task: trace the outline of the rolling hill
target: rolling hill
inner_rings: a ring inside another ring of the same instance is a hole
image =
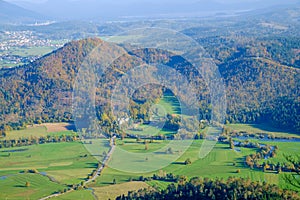
[[[1,129],[5,130],[8,124],[14,128],[22,126],[22,122],[29,123],[67,121],[73,121],[72,108],[72,93],[76,76],[86,56],[92,52],[95,47],[100,47],[100,50],[111,54],[125,52],[121,57],[112,63],[96,85],[96,113],[101,121],[104,113],[110,114],[107,100],[110,96],[112,88],[123,74],[144,62],[157,62],[168,65],[188,77],[188,79],[200,82],[198,90],[201,101],[200,116],[204,118],[210,118],[209,96],[203,80],[184,59],[161,50],[151,49],[143,49],[129,52],[123,47],[119,46],[112,48],[111,44],[96,38],[90,38],[68,43],[63,47],[49,54],[30,64],[16,68],[0,70],[0,113]],[[278,127],[291,129],[299,133],[300,129],[299,100],[300,76],[298,68],[289,67],[266,59],[237,57],[235,59],[219,63],[219,70],[225,82],[227,91],[227,120],[231,122],[252,123],[270,123]],[[161,96],[163,87],[144,86],[146,90],[141,89],[133,97],[131,106],[141,106],[138,102],[153,101]],[[94,78],[98,73],[93,75],[87,74],[86,80]],[[87,99],[80,99],[80,103],[85,104]],[[98,60],[90,64],[97,67]],[[88,117],[89,114],[87,110],[86,115],[81,117]],[[176,77],[172,78],[176,81]]]

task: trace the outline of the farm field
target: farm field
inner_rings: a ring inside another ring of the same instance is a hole
[[[273,134],[274,136],[285,137],[295,137],[300,138],[300,135],[295,133],[279,129],[266,124],[227,124],[226,126],[233,130],[237,131],[238,132],[243,131],[249,133],[260,133]]]
[[[27,126],[27,128],[23,130],[17,130],[9,131],[4,139],[18,139],[23,137],[25,138],[34,137],[38,137],[50,135],[59,135],[57,136],[66,135],[70,135],[75,134],[77,133],[73,132],[74,128],[74,125],[73,124],[65,123],[52,123],[54,124],[48,123],[44,123],[46,124],[35,125],[31,126]],[[1,141],[1,137],[0,139]]]
[[[147,177],[152,177],[153,174],[166,173],[171,173],[175,175],[183,175],[189,178],[197,176],[211,178],[213,179],[218,178],[238,177],[249,178],[254,181],[267,181],[278,185],[282,188],[296,189],[288,185],[285,180],[286,173],[278,174],[275,172],[264,172],[257,170],[252,170],[244,165],[244,160],[246,156],[256,152],[258,149],[241,148],[239,152],[230,149],[228,144],[217,143],[215,147],[209,155],[203,159],[198,158],[200,148],[203,142],[202,140],[195,140],[185,153],[173,162],[164,168],[149,172],[142,173],[124,172],[109,166],[103,170],[100,177],[97,178],[95,183],[88,185],[98,192],[103,187],[102,191],[107,191],[103,188],[111,187],[115,187],[114,182],[118,185],[128,184],[133,180],[139,180],[140,176]],[[138,141],[134,139],[126,139],[122,140],[117,140],[117,147],[128,152],[140,154],[154,152],[159,152],[159,159],[170,159],[173,155],[164,154],[166,147],[172,141],[159,141],[147,142],[147,150],[145,147],[145,140]],[[284,154],[295,155],[300,147],[300,143],[294,142],[275,142],[252,140],[273,146],[277,145],[280,149],[276,158],[269,159],[268,162],[273,163],[286,163]],[[173,96],[164,95],[158,104],[163,109],[160,115],[168,113],[175,114],[179,105],[177,99]],[[153,180],[144,182],[156,189],[165,189],[171,183],[167,182]],[[256,133],[263,132],[266,128],[258,126],[240,125],[236,127],[244,128],[251,133]],[[122,155],[114,154],[111,159],[113,167],[126,163],[122,162]],[[269,134],[295,136],[294,134],[281,132],[277,129],[267,129]],[[144,166],[149,165],[150,160],[140,159],[138,161],[132,160],[131,165],[144,163]],[[147,125],[141,125],[143,132],[153,132],[155,127],[147,127]],[[96,196],[106,199],[111,197],[104,194],[95,192]],[[190,159],[193,164],[185,165],[184,163],[186,159]],[[97,140],[92,143],[98,145]],[[174,149],[175,153],[174,157],[176,157],[176,149]],[[127,161],[131,159],[126,157]],[[239,174],[236,170],[240,170]],[[121,161],[116,163],[116,160]]]
[[[80,190],[76,191],[73,191],[57,197],[51,198],[53,200],[72,200],[77,199],[92,200],[96,199],[94,195],[92,194],[92,190]]]
[[[189,149],[176,161],[161,170],[167,173],[172,173],[175,175],[184,175],[190,178],[197,176],[211,178],[219,178],[238,177],[249,178],[255,181],[267,181],[278,185],[283,188],[287,188],[289,186],[285,183],[284,174],[278,174],[275,172],[269,172],[265,173],[257,170],[252,170],[245,166],[244,163],[245,156],[255,153],[257,149],[241,148],[240,153],[230,149],[228,144],[217,143],[215,147],[209,155],[203,159],[198,159],[199,150],[203,141],[198,140],[193,142]],[[140,176],[149,177],[156,173],[162,173],[158,170],[153,172],[136,174],[137,173],[126,173],[107,167],[96,181],[95,186],[105,186],[111,184],[114,178],[117,183],[123,183],[129,180],[137,180]],[[297,155],[300,145],[300,143],[274,142],[262,142],[271,145],[277,145],[279,148],[279,154],[274,158],[267,160],[271,163],[275,163],[279,162],[282,163],[286,162],[284,154]],[[145,152],[145,145],[142,143],[133,143],[133,141],[128,141],[127,145],[125,140],[123,147],[120,147],[129,151],[143,153]],[[168,143],[166,142],[160,142],[158,143],[149,143],[148,146],[150,152],[162,148]],[[160,189],[165,188],[168,183],[160,181],[157,185]],[[184,162],[188,157],[193,163],[189,165],[185,165]],[[150,181],[149,184],[155,186],[156,181]],[[239,173],[236,172],[240,169]]]
[[[2,55],[7,55],[21,57],[24,59],[25,58],[35,58],[40,57],[47,54],[52,52],[53,50],[57,49],[57,47],[51,46],[33,46],[31,47],[13,47],[8,50],[1,51]],[[0,58],[0,68],[11,68],[16,66],[20,66],[26,64],[28,64],[29,60],[27,62],[23,60],[21,63],[21,60],[17,61],[7,60],[5,59],[1,60]],[[55,42],[58,43],[60,42]]]
[[[89,153],[81,142],[71,142],[67,143],[53,143],[22,147],[1,149],[0,154],[0,184],[1,192],[5,185],[6,191],[10,191],[8,196],[11,197],[16,198],[24,193],[31,199],[35,199],[38,197],[46,196],[55,192],[60,191],[67,187],[67,185],[78,184],[86,178],[97,166],[98,161]],[[35,169],[42,174],[19,173],[29,169]],[[28,180],[31,184],[29,188],[23,187]],[[22,187],[17,187],[15,183],[19,183]],[[45,191],[39,193],[35,191],[38,190]],[[1,193],[0,195],[8,195],[7,193]],[[0,200],[3,198],[7,196],[0,196]],[[50,176],[52,180],[49,179]]]
[[[136,191],[140,189],[148,188],[150,187],[147,183],[143,182],[138,182],[134,181],[132,182],[122,183],[120,184],[112,185],[101,187],[93,187],[94,192],[98,199],[104,199],[102,200],[110,199],[114,199],[119,196],[125,194],[123,195],[127,195],[128,191]]]
[[[29,56],[39,56],[44,55],[51,52],[56,49],[55,47],[41,46],[36,46],[36,47],[18,48],[11,48],[9,51],[5,52],[11,55],[16,55],[24,57]]]
[[[257,152],[258,149],[242,148],[238,151],[230,149],[228,144],[217,143],[211,152],[203,159],[199,159],[199,153],[203,140],[178,141],[164,140],[141,140],[126,138],[124,140],[116,139],[116,149],[109,162],[96,180],[86,185],[87,189],[72,191],[54,198],[59,199],[112,199],[129,191],[150,187],[157,190],[166,189],[170,182],[154,180],[138,181],[141,176],[145,178],[151,177],[155,174],[166,174],[183,175],[189,178],[196,177],[219,178],[238,177],[249,178],[254,181],[265,181],[276,184],[283,188],[298,190],[286,184],[285,177],[288,173],[264,172],[257,170],[252,170],[244,165],[246,156]],[[108,139],[85,139],[87,140],[62,143],[52,143],[20,147],[0,149],[0,199],[22,199],[22,197],[36,199],[67,189],[70,185],[79,184],[91,173],[104,158],[110,147]],[[72,124],[64,123],[47,123],[26,127],[28,129],[8,132],[6,139],[16,139],[24,137],[55,135],[71,135],[76,133]],[[286,163],[285,155],[297,155],[300,148],[300,142],[286,142],[260,141],[256,139],[249,140],[274,146],[278,146],[279,150],[276,157],[268,159],[267,162],[274,163]],[[174,114],[180,113],[179,108],[179,103],[174,96],[165,94],[157,105],[159,118],[167,113]],[[265,132],[269,134],[291,136],[297,136],[294,134],[281,132],[277,129],[268,129],[260,125],[231,124],[227,125],[234,130],[255,133]],[[173,132],[142,124],[138,127],[142,129],[141,134],[148,135],[173,134]],[[150,170],[150,165],[166,162],[161,168]],[[35,169],[42,174],[19,173],[29,169]],[[134,172],[137,166],[149,170],[144,172]],[[122,152],[132,153],[138,157],[124,156]],[[118,166],[123,166],[128,172],[120,171]],[[191,160],[191,164],[184,164],[187,159]],[[25,187],[25,182],[30,182],[30,187]],[[173,153],[166,153],[170,147]],[[149,156],[148,153],[155,153],[154,157]],[[3,187],[6,192],[1,192]]]
[[[49,178],[41,175],[33,174],[13,174],[6,177],[2,176],[2,178],[0,178],[0,199],[14,200],[19,199],[38,199],[44,196],[50,195],[54,192],[62,190],[67,187],[60,184],[53,182],[50,181]],[[26,188],[25,184],[27,181],[30,182],[30,186]]]
[[[134,182],[130,182],[118,184],[114,184],[102,187],[95,187],[84,190],[72,191],[70,192],[57,197],[52,198],[52,199],[57,200],[71,200],[76,199],[93,200],[98,198],[99,199],[103,200],[114,199],[119,196],[124,194],[125,196],[130,191],[136,191],[140,189],[149,188],[151,188],[151,186],[145,182],[141,182],[133,181]]]
[[[2,189],[5,184],[6,191],[14,191],[9,193],[9,197],[13,199],[18,199],[18,195],[24,194],[31,198],[41,197],[39,192],[31,192],[37,188],[42,187],[38,191],[43,190],[43,194],[51,194],[56,191],[60,191],[66,188],[66,184],[80,183],[95,167],[97,161],[91,154],[96,153],[97,149],[92,144],[89,148],[88,145],[83,146],[80,142],[74,142],[70,143],[58,143],[38,145],[18,148],[14,148],[4,149],[12,151],[10,157],[8,157],[8,152],[1,150],[0,157],[0,184]],[[243,160],[246,155],[256,152],[256,149],[241,148],[240,153],[230,149],[228,144],[224,144],[218,143],[210,154],[203,159],[198,159],[199,150],[203,141],[198,140],[193,142],[189,148],[179,159],[162,169],[147,173],[128,173],[107,167],[103,171],[100,177],[97,178],[95,182],[88,185],[89,188],[93,188],[94,194],[102,199],[111,198],[135,189],[131,184],[130,180],[138,180],[140,176],[150,177],[154,174],[163,172],[178,175],[184,175],[190,178],[196,176],[212,178],[222,178],[226,179],[230,176],[235,176],[247,178],[257,181],[270,181],[278,185],[283,188],[287,188],[284,179],[284,174],[278,174],[270,172],[264,173],[262,171],[252,170],[244,166]],[[141,153],[158,151],[168,144],[170,141],[155,141],[152,143],[148,143],[148,150],[145,150],[145,144],[131,139],[126,139],[123,141],[118,141],[117,144],[121,148],[130,152]],[[300,144],[296,142],[263,142],[266,144],[277,145],[280,150],[276,158],[269,159],[270,162],[285,162],[284,154],[297,154]],[[54,199],[71,199],[75,196],[81,196],[88,200],[94,198],[90,190],[84,190],[82,191],[73,191]],[[166,188],[169,182],[157,181],[148,181],[136,184],[143,187],[152,186],[153,188],[162,189]],[[48,177],[37,174],[21,174],[20,172],[25,169],[35,169],[53,178],[58,182],[51,182]],[[105,146],[106,142],[105,140],[98,139],[91,142],[97,146]],[[107,194],[107,190],[112,186],[113,190],[118,187],[123,188],[111,193]],[[191,158],[192,164],[186,166],[184,162],[187,158]],[[4,198],[8,197],[8,193],[2,192],[0,198]],[[26,180],[32,184],[29,188],[24,187]],[[241,169],[241,173],[236,173],[237,169]],[[19,150],[23,151],[14,152],[13,150]],[[116,185],[112,182],[115,178]],[[20,187],[15,186],[17,182]],[[46,184],[47,188],[43,188]]]

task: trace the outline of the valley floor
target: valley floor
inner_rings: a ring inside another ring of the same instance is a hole
[[[85,144],[79,141],[35,145],[22,147],[6,148],[0,150],[0,199],[38,199],[50,195],[54,193],[67,191],[73,184],[80,184],[87,179],[90,174],[96,169],[99,161],[104,158],[103,152],[109,152],[108,140],[102,139],[94,139],[91,143],[86,141]],[[164,174],[183,175],[189,178],[197,176],[215,179],[215,178],[242,177],[257,181],[273,183],[278,185],[282,188],[295,189],[286,183],[285,178],[288,173],[284,173],[278,174],[274,171],[265,172],[255,169],[251,169],[245,165],[245,157],[257,151],[257,149],[243,148],[238,151],[230,149],[228,144],[217,143],[213,150],[203,159],[199,159],[198,154],[204,140],[194,140],[187,150],[177,159],[164,168],[149,172],[143,173],[125,172],[112,168],[109,163],[98,178],[81,189],[69,192],[53,199],[72,199],[76,196],[82,199],[93,199],[97,197],[100,199],[112,199],[129,191],[150,187],[154,189],[165,189],[170,182],[155,180],[145,179],[140,183],[141,177],[146,178],[151,177],[155,174],[159,175]],[[170,141],[155,140],[145,149],[145,145],[143,141],[137,141],[133,139],[117,140],[117,147],[128,152],[139,153],[156,152],[160,152],[160,158],[169,156],[162,150]],[[297,155],[300,148],[300,142],[276,142],[264,141],[263,144],[276,145],[279,147],[279,152],[275,158],[271,158],[265,161],[271,163],[286,163],[284,154]],[[113,154],[111,159],[123,161],[126,165],[126,158]],[[146,159],[135,163],[151,165],[151,159]],[[36,170],[36,173],[24,173],[24,170]],[[183,162],[190,158],[191,164],[187,165]],[[26,186],[26,182],[30,182],[30,186]],[[174,148],[174,154],[178,153]]]

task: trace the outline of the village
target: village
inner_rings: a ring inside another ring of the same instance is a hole
[[[46,53],[49,53],[54,50],[62,46],[65,42],[49,39],[44,37],[38,34],[33,31],[0,31],[1,35],[0,40],[0,68],[9,68],[24,64],[26,64],[34,61]]]

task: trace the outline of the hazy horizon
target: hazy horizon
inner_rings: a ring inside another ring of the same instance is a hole
[[[132,0],[115,0],[112,2],[108,0],[103,0],[99,1],[95,0],[4,0],[7,2],[15,4],[24,8],[44,15],[51,18],[60,20],[63,19],[69,20],[76,19],[110,18],[134,16],[152,17],[165,16],[174,16],[188,17],[189,15],[196,16],[200,16],[205,15],[209,12],[236,11],[247,10],[255,10],[274,6],[297,3],[300,1],[294,0],[288,0],[283,2],[279,0],[247,0],[243,1],[231,0],[227,1],[223,0],[215,0],[211,1],[207,0],[188,0],[184,2],[177,0],[171,1],[167,0],[155,1],[146,0],[142,1]]]

